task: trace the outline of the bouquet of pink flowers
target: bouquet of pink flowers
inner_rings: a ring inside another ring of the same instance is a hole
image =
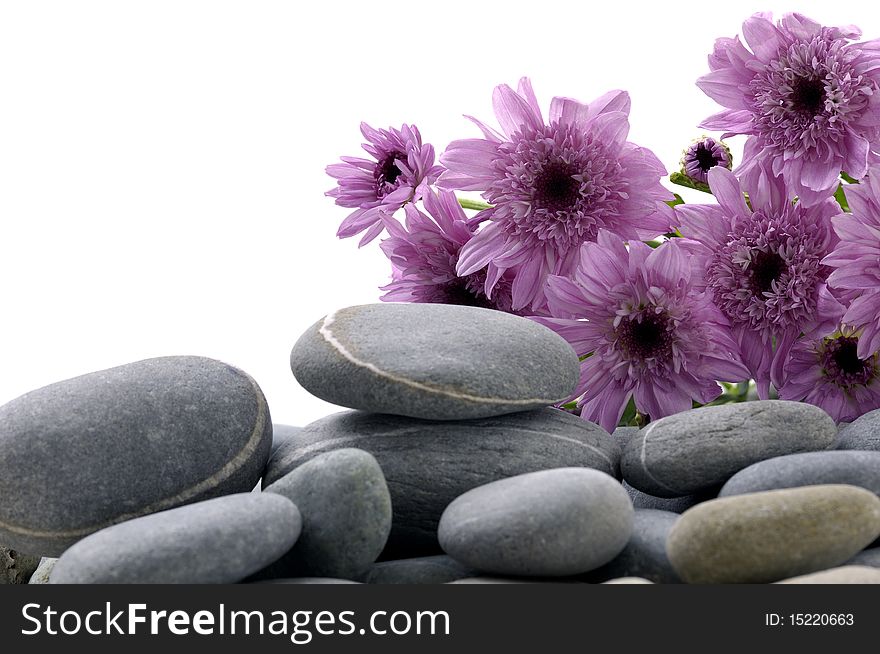
[[[581,382],[566,407],[611,431],[618,424],[655,419],[704,404],[743,401],[753,395],[805,401],[823,407],[836,421],[849,421],[880,406],[880,40],[861,41],[857,27],[826,27],[796,13],[774,22],[769,14],[756,14],[744,22],[742,38],[718,38],[699,88],[725,108],[701,123],[700,128],[722,132],[719,138],[702,137],[685,150],[681,168],[668,181],[714,195],[714,203],[686,204],[661,183],[667,172],[651,150],[628,141],[630,98],[624,90],[609,91],[588,104],[555,96],[545,117],[529,80],[496,87],[492,98],[498,129],[470,116],[480,136],[453,141],[438,158],[414,125],[385,130],[361,126],[370,158],[344,157],[326,170],[338,183],[327,195],[351,211],[338,230],[341,238],[362,234],[362,246],[385,233],[380,247],[390,260],[393,273],[382,300],[476,305],[530,317],[565,337],[581,358]],[[722,139],[745,134],[743,159],[734,170],[730,151]],[[461,196],[467,191],[481,193],[482,201]]]

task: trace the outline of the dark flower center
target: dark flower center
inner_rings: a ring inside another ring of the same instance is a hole
[[[443,288],[443,292],[438,301],[446,304],[487,308],[495,308],[492,302],[481,293],[472,291],[467,282],[467,278],[456,278],[454,281],[450,282]]]
[[[543,170],[536,176],[534,187],[534,203],[537,208],[552,212],[569,210],[576,203],[580,195],[580,189],[581,183],[573,177],[574,171],[568,166],[562,163],[552,163],[544,166]]]
[[[712,168],[718,165],[718,161],[713,152],[701,145],[696,149],[696,157],[698,165],[702,171],[707,172]]]
[[[394,161],[400,159],[405,159],[405,154],[398,152],[392,152],[380,162],[377,167],[376,174],[378,184],[381,188],[384,185],[394,185],[397,179],[402,173]]]
[[[643,360],[664,357],[671,353],[672,338],[668,326],[668,320],[665,314],[649,313],[626,318],[621,322],[616,331],[618,341],[622,349],[631,357]]]
[[[825,85],[823,80],[817,78],[799,77],[792,85],[792,92],[790,96],[792,107],[795,111],[809,115],[814,116],[823,112],[825,107]]]
[[[763,293],[772,291],[772,283],[778,280],[782,274],[786,271],[787,266],[785,262],[778,253],[770,251],[758,251],[753,257],[750,265],[751,273],[751,282],[752,290],[758,293]]]
[[[857,340],[854,338],[841,338],[836,341],[838,346],[831,354],[833,361],[844,374],[855,375],[862,373],[865,368],[865,361],[857,357]]]

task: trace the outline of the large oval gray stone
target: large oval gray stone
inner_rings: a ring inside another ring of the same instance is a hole
[[[291,352],[291,368],[298,382],[309,392],[326,401],[353,409],[439,420],[453,420],[494,416],[550,405],[569,397],[579,378],[579,359],[569,344],[551,330],[528,319],[493,310],[465,306],[418,303],[381,303],[346,308],[324,317],[301,336]]]
[[[880,451],[880,409],[876,409],[861,416],[851,423],[840,429],[837,449],[846,450],[861,450]]]
[[[680,516],[675,513],[657,510],[645,509],[635,511],[632,535],[624,548],[614,559],[597,569],[586,574],[584,579],[593,583],[607,582],[609,580],[634,577],[647,579],[657,583],[681,583],[681,580],[669,561],[666,550],[666,542],[670,531]]]
[[[446,555],[432,556],[398,560],[385,561],[374,564],[367,573],[360,578],[362,582],[370,584],[439,584],[448,583],[455,580],[473,577],[479,575],[478,571],[466,566]]]
[[[434,554],[440,551],[436,533],[441,514],[449,503],[468,490],[496,480],[538,470],[570,466],[592,467],[612,475],[618,475],[619,449],[609,434],[596,425],[556,409],[546,408],[498,417],[460,421],[427,421],[390,415],[349,412],[335,414],[306,426],[294,441],[281,447],[271,461],[265,474],[264,485],[271,484],[294,468],[326,451],[347,447],[355,447],[368,451],[376,457],[385,475],[392,498],[393,514],[392,530],[382,559],[399,559]]]
[[[667,551],[670,561],[683,580],[689,583],[767,583],[840,565],[852,557],[880,534],[880,498],[866,489],[845,485],[823,485],[784,489],[726,497],[702,503],[684,513],[673,527],[667,541]]]
[[[360,449],[346,448],[323,453],[304,463],[267,487],[264,492],[280,494],[296,504],[302,516],[302,532],[295,545],[289,552],[270,567],[271,577],[323,577],[354,578],[368,570],[384,548],[391,527],[392,506],[388,488],[380,466],[372,455]]]
[[[675,497],[693,494],[719,486],[741,469],[762,460],[793,453],[828,449],[836,441],[837,429],[832,417],[819,408],[806,403],[768,400],[705,407],[676,414],[651,423],[628,441],[622,451],[621,468],[625,480],[637,489],[658,497]]]
[[[449,555],[467,565],[490,574],[524,576],[563,576],[579,574],[596,568],[611,560],[624,548],[632,533],[634,512],[628,495],[617,480],[602,472],[584,468],[561,468],[530,473],[494,482],[469,491],[451,503],[443,513],[438,530],[440,544]]]
[[[278,558],[294,544],[301,527],[300,515],[295,505],[281,495],[265,493],[242,493],[214,499],[149,515],[109,527],[78,542],[59,558],[51,574],[50,583],[151,583],[235,583]]]
[[[788,455],[765,460],[752,465],[737,473],[726,482],[718,496],[728,496],[761,491],[822,484],[846,484],[861,487],[880,495],[880,452],[832,450],[834,451],[811,452]]]
[[[143,515],[224,494],[251,490],[259,479],[269,455],[272,433],[269,412],[264,396],[254,380],[245,373],[219,361],[200,357],[177,356],[146,360],[80,376],[27,393],[0,408],[0,544],[36,555],[57,556],[78,540],[107,526]]]

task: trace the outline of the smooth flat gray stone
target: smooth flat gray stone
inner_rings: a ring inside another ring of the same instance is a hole
[[[680,514],[692,507],[706,500],[715,498],[717,494],[712,490],[706,491],[696,495],[690,495],[670,498],[658,497],[645,493],[631,486],[623,480],[622,484],[629,494],[635,509],[651,509],[670,512]]]
[[[179,356],[144,360],[59,382],[23,395],[0,408],[0,545],[42,556],[58,556],[76,541],[101,529],[126,520],[216,496],[251,490],[259,480],[269,455],[273,427],[264,396],[254,380],[240,370],[210,358]]]
[[[11,584],[27,584],[37,569],[40,563],[40,557],[35,557],[23,554],[14,550],[0,547],[0,585]]]
[[[880,568],[880,547],[873,547],[873,548],[863,550],[846,562],[847,565],[856,565]]]
[[[294,468],[324,452],[346,447],[354,447],[368,451],[375,456],[384,473],[391,495],[393,511],[392,530],[382,559],[401,559],[440,553],[436,532],[440,516],[449,503],[468,490],[499,479],[537,470],[570,466],[592,467],[612,475],[618,475],[619,448],[609,434],[596,425],[556,409],[546,408],[497,417],[462,421],[427,421],[383,414],[345,412],[329,416],[305,427],[295,442],[282,446],[270,462],[264,477],[264,486],[269,485]]]
[[[325,577],[354,578],[368,570],[385,546],[392,523],[392,506],[388,488],[380,466],[372,455],[360,449],[345,448],[321,454],[307,461],[267,487],[264,493],[277,493],[292,501],[299,508],[302,518],[302,532],[293,548],[270,567],[271,577]]]
[[[439,541],[445,552],[466,565],[490,574],[504,576],[568,576],[586,572],[609,562],[625,547],[632,533],[634,512],[628,495],[617,480],[602,472],[585,468],[560,468],[530,473],[490,483],[467,492],[450,504],[444,512],[438,528]]]
[[[831,450],[833,451],[811,452],[788,455],[765,460],[752,465],[740,471],[728,480],[719,493],[719,497],[784,488],[822,484],[847,484],[864,488],[880,495],[880,451],[853,451]]]
[[[671,512],[647,509],[635,510],[633,529],[630,539],[622,551],[608,563],[584,576],[585,580],[594,583],[606,582],[623,578],[637,577],[664,584],[681,583],[681,580],[669,561],[666,551],[666,542],[670,531],[680,516]]]
[[[299,338],[291,353],[291,368],[298,382],[310,393],[328,402],[355,409],[435,420],[454,420],[494,416],[551,405],[568,398],[579,378],[579,360],[571,346],[553,331],[526,318],[493,310],[465,306],[419,303],[380,303],[346,308],[329,315],[316,323]]]
[[[837,449],[846,450],[861,450],[880,451],[880,409],[876,409],[861,416],[841,429],[839,435]]]
[[[758,461],[788,454],[829,449],[837,440],[837,428],[832,418],[820,408],[805,403],[774,400],[766,400],[700,408],[680,413],[652,422],[628,441],[622,451],[621,468],[625,480],[640,491],[661,497],[676,497],[700,493],[721,485],[737,472]]]
[[[295,437],[301,432],[302,428],[300,427],[281,424],[273,424],[273,437],[270,457],[274,455],[278,448],[283,444]]]
[[[880,498],[865,489],[847,485],[823,485],[782,489],[720,498],[699,504],[682,515],[671,530],[667,542],[667,554],[674,568],[685,582],[709,584],[730,583],[768,583],[837,566],[849,560],[880,534]]]
[[[144,584],[167,583],[181,584],[236,583],[275,560],[291,548],[300,532],[301,520],[296,506],[286,498],[273,493],[242,493],[212,499],[146,516],[112,526],[89,536],[75,544],[59,558],[52,572],[50,584],[72,583],[83,584],[112,583]]]
[[[477,570],[466,566],[446,555],[432,556],[398,560],[385,561],[374,564],[367,573],[360,578],[362,582],[370,584],[439,584],[448,583],[455,580],[476,576],[480,574]]]

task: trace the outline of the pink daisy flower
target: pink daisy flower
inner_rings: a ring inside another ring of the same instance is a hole
[[[337,233],[338,238],[347,238],[366,231],[360,242],[361,246],[375,239],[384,229],[381,213],[392,214],[409,202],[420,199],[429,185],[435,183],[443,168],[434,165],[435,155],[432,145],[423,143],[417,127],[404,124],[400,129],[375,129],[361,122],[361,132],[368,142],[361,146],[374,160],[355,157],[341,157],[343,163],[327,166],[326,173],[338,181],[338,186],[325,193],[335,199],[337,205],[355,209],[342,223]]]
[[[669,230],[672,213],[663,202],[674,197],[659,182],[666,172],[654,153],[627,141],[630,98],[624,91],[613,91],[586,105],[567,98],[554,98],[550,106],[549,123],[545,122],[528,78],[522,78],[517,92],[506,85],[497,86],[492,98],[501,133],[474,119],[484,138],[453,141],[440,159],[447,169],[437,184],[447,188],[479,191],[493,207],[480,213],[479,218],[490,222],[462,248],[457,272],[465,276],[487,267],[486,290],[488,297],[505,271],[514,270],[512,293],[514,310],[529,307],[537,311],[545,302],[544,287],[548,274],[567,276],[576,268],[580,244],[595,240],[600,229],[607,229],[628,239],[650,238]]]
[[[740,381],[748,378],[748,370],[743,366],[727,322],[703,288],[700,265],[708,255],[698,243],[673,238],[656,249],[639,242],[631,242],[628,250],[622,239],[601,229],[595,242],[583,243],[574,277],[550,276],[547,293],[552,318],[533,318],[563,336],[582,358],[580,383],[574,393],[583,417],[612,432],[632,396],[639,411],[655,419],[692,408],[692,402],[708,403],[723,392],[717,381]]]
[[[831,220],[840,242],[831,254],[822,262],[835,268],[828,281],[831,286],[854,297],[843,319],[844,323],[863,331],[859,343],[858,356],[864,358],[880,349],[880,166],[873,166],[863,183],[845,186],[845,194],[852,214],[842,213]]]
[[[778,387],[782,379],[782,367],[794,342],[802,334],[828,333],[836,327],[845,309],[830,293],[826,284],[831,268],[821,263],[837,242],[830,219],[841,210],[833,199],[808,207],[799,202],[793,203],[780,179],[765,174],[752,180],[744,189],[730,171],[716,166],[708,172],[709,185],[719,205],[686,204],[676,206],[681,234],[704,244],[711,253],[706,263],[706,283],[715,303],[730,323],[744,361],[757,384],[759,396],[767,399],[771,381]],[[744,190],[748,191],[750,205],[745,202]]]
[[[819,406],[838,422],[854,420],[865,413],[880,408],[880,355],[876,349],[865,356],[859,355],[859,350],[864,350],[865,335],[859,336],[851,329],[845,328],[828,336],[812,339],[803,339],[793,347],[788,361],[785,366],[785,380],[778,392],[781,399],[803,401]]]
[[[435,194],[430,188],[424,195],[423,202],[427,215],[409,203],[405,208],[405,226],[387,216],[385,223],[389,236],[380,246],[393,264],[393,281],[381,289],[387,292],[381,299],[385,301],[439,303],[477,306],[511,312],[511,281],[508,276],[498,279],[491,300],[485,293],[485,271],[478,271],[466,276],[460,276],[455,272],[461,249],[473,238],[474,231],[453,192],[443,190]]]
[[[766,160],[773,175],[784,177],[789,197],[797,196],[804,205],[813,205],[831,196],[837,190],[839,173],[843,171],[856,178],[864,176],[868,163],[876,160],[880,137],[880,49],[876,41],[855,43],[861,32],[855,27],[824,27],[801,14],[787,14],[774,25],[770,13],[757,13],[743,23],[743,36],[750,49],[746,48],[738,37],[718,39],[708,61],[712,72],[698,79],[697,86],[726,109],[706,119],[700,127],[726,132],[722,138],[736,134],[749,135],[737,176],[746,181],[761,173],[757,162]]]

